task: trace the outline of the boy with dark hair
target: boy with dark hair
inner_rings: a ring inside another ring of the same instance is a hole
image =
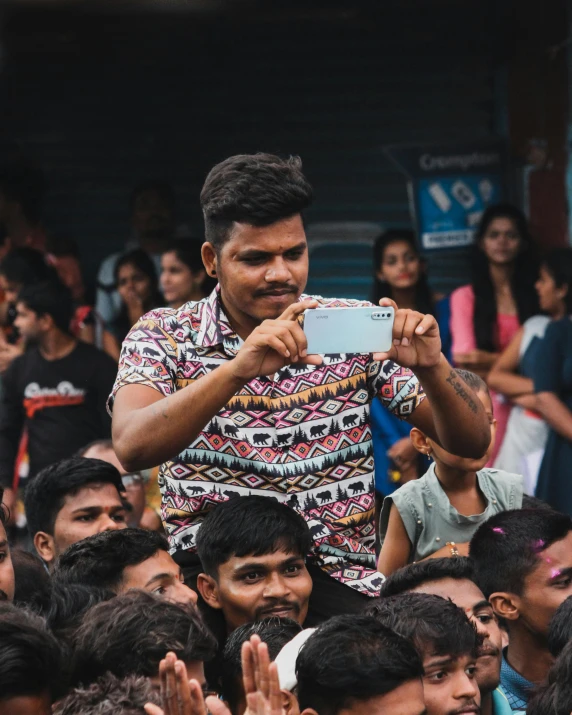
[[[101,460],[73,457],[45,468],[28,484],[25,495],[25,508],[29,531],[39,556],[50,566],[61,553],[72,544],[96,533],[126,528],[126,511],[121,495],[123,487],[120,476],[115,467]]]
[[[412,644],[369,615],[337,616],[323,624],[310,636],[300,651],[296,664],[299,705],[303,715],[388,715],[426,715],[421,678],[424,671],[420,659]]]
[[[572,596],[569,596],[558,608],[550,622],[548,636],[548,647],[554,658],[558,657],[568,642],[572,641]]]
[[[236,629],[228,638],[225,644],[221,662],[221,679],[222,693],[233,715],[244,715],[247,706],[243,680],[243,671],[242,656],[243,644],[249,641],[253,635],[257,635],[267,645],[270,660],[274,661],[284,646],[303,630],[299,623],[291,619],[271,617],[258,622],[246,624]],[[283,702],[283,709],[289,713],[294,705],[292,694],[282,690]]]
[[[167,541],[161,534],[140,529],[129,528],[118,531],[110,531],[94,535],[73,545],[62,554],[56,565],[54,577],[61,582],[82,584],[104,588],[119,594],[134,589],[142,589],[159,595],[172,601],[194,605],[197,601],[197,595],[185,585],[181,570],[169,554]]]
[[[204,572],[198,575],[197,587],[207,605],[222,611],[229,632],[246,623],[272,616],[291,618],[302,624],[306,617],[313,582],[304,563],[311,547],[311,538],[308,526],[300,515],[285,505],[274,500],[259,496],[236,497],[220,504],[207,514],[198,534],[197,548]]]
[[[380,599],[367,610],[380,623],[407,639],[417,650],[423,660],[423,688],[427,715],[456,715],[460,713],[480,713],[480,693],[476,681],[476,664],[480,640],[475,630],[461,609],[449,600],[433,595],[410,593],[394,597]]]
[[[15,590],[15,577],[10,548],[6,531],[6,526],[8,515],[4,507],[0,504],[0,601],[13,601]],[[0,502],[2,491],[0,487]]]
[[[388,577],[381,589],[381,598],[396,596],[409,592],[431,594],[452,600],[454,604],[463,610],[483,640],[479,649],[479,657],[476,663],[476,679],[481,695],[481,715],[510,715],[511,711],[507,698],[499,688],[502,653],[502,634],[491,606],[476,583],[476,577],[473,563],[466,557],[430,559],[401,568]]]
[[[5,487],[4,501],[11,509],[14,503],[13,478],[19,443],[25,428],[28,437],[29,473],[30,481],[42,469],[73,454],[88,442],[110,435],[110,421],[105,408],[106,394],[115,377],[116,365],[110,357],[93,346],[79,341],[70,334],[70,324],[73,314],[73,303],[69,290],[56,280],[24,286],[18,297],[14,324],[28,348],[24,354],[14,360],[3,377],[3,392],[0,404],[0,484]]]
[[[61,652],[57,641],[47,628],[43,619],[31,612],[17,608],[9,604],[0,604],[0,715],[13,715],[17,713],[24,715],[51,715],[52,704],[63,691],[61,680],[62,664]]]
[[[159,665],[167,652],[172,652],[185,663],[190,677],[205,683],[203,663],[214,657],[216,645],[214,638],[204,624],[194,607],[166,601],[153,594],[142,591],[133,591],[97,605],[88,611],[74,637],[73,678],[74,684],[90,685],[108,671],[121,678],[131,675],[147,676],[158,683]]]
[[[185,304],[179,309],[162,308],[145,315],[127,335],[112,396],[114,444],[120,461],[129,471],[159,465],[166,527],[172,550],[193,552],[204,514],[223,499],[249,494],[278,500],[298,510],[310,525],[318,559],[311,565],[314,588],[311,607],[316,622],[337,613],[357,612],[378,592],[382,579],[375,571],[374,476],[370,423],[370,401],[378,396],[392,413],[412,422],[440,444],[466,457],[479,458],[487,449],[491,432],[483,407],[469,387],[465,387],[442,354],[438,327],[434,317],[399,308],[387,298],[382,303],[395,309],[392,346],[388,353],[331,355],[325,358],[307,353],[307,339],[299,320],[306,309],[372,306],[367,302],[304,296],[309,265],[303,213],[312,201],[312,188],[302,170],[301,158],[261,154],[232,156],[210,170],[201,193],[206,239],[201,251],[207,274],[218,279],[218,287],[205,300]]]
[[[501,683],[513,710],[525,709],[531,689],[545,679],[553,659],[548,647],[548,634],[550,621],[559,606],[572,592],[572,521],[569,516],[547,509],[522,509],[497,514],[480,526],[470,542],[470,555],[475,563],[478,583],[497,615],[505,620],[509,635],[509,646],[503,654]]]
[[[146,715],[145,704],[150,703],[160,703],[160,699],[147,678],[134,676],[130,676],[120,679],[109,672],[87,687],[80,687],[73,690],[57,703],[52,715]]]

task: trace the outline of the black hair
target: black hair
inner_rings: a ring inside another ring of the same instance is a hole
[[[208,513],[199,529],[196,543],[198,554],[205,572],[216,579],[219,566],[227,562],[232,556],[241,557],[248,555],[259,556],[276,552],[281,549],[305,557],[310,550],[312,541],[307,523],[299,514],[289,507],[275,500],[260,496],[244,496],[231,499],[218,505]]]
[[[194,607],[168,601],[148,592],[133,590],[95,606],[87,612],[74,637],[74,663],[73,684],[81,683],[86,686],[108,671],[121,678],[131,675],[157,676],[160,662],[168,651],[174,652],[179,659],[187,663],[194,661],[207,661],[215,655],[216,643]]]
[[[475,582],[475,572],[474,565],[468,557],[458,557],[456,558],[440,558],[430,559],[410,564],[397,570],[387,577],[381,587],[380,594],[381,598],[396,596],[413,590],[426,582],[442,580],[442,579],[467,580]]]
[[[526,711],[526,715],[569,715],[572,711],[572,642],[568,642],[550,669],[546,682],[535,688],[528,703]]]
[[[393,299],[392,288],[386,281],[382,281],[377,277],[377,273],[380,269],[386,249],[392,244],[399,242],[406,242],[423,264],[414,231],[404,229],[389,229],[378,236],[374,243],[373,256],[374,284],[372,294],[372,302],[377,305],[381,299],[387,297]],[[415,288],[415,309],[422,313],[435,315],[435,305],[426,272],[422,267],[419,274],[419,278]]]
[[[204,271],[205,277],[202,282],[201,288],[205,294],[209,294],[215,288],[217,281],[207,274],[202,258],[201,250],[202,246],[202,241],[195,239],[176,239],[163,251],[163,255],[167,253],[174,253],[178,260],[188,267],[190,271],[194,274]]]
[[[521,210],[509,204],[497,204],[486,209],[479,225],[471,258],[472,276],[472,286],[475,298],[473,322],[477,348],[493,352],[499,348],[494,342],[497,313],[495,293],[490,273],[489,261],[481,247],[481,243],[491,223],[497,218],[507,218],[513,222],[521,240],[520,250],[514,262],[511,283],[512,294],[516,303],[520,325],[539,312],[538,299],[534,286],[538,271],[538,263],[535,247],[526,218]]]
[[[69,546],[56,563],[55,574],[59,580],[69,583],[75,583],[101,587],[114,591],[118,589],[122,582],[124,570],[128,567],[137,565],[152,557],[159,551],[168,551],[167,540],[160,533],[137,528],[128,528],[119,530],[98,533]]]
[[[76,493],[87,486],[98,483],[114,485],[120,494],[123,490],[123,486],[119,472],[112,464],[96,459],[73,457],[55,463],[43,469],[31,480],[26,489],[24,498],[26,514],[29,532],[33,536],[40,531],[53,535],[53,531],[57,516],[64,504],[65,498]]]
[[[55,279],[32,284],[24,285],[18,296],[18,302],[22,303],[39,317],[47,315],[51,316],[56,327],[63,332],[70,333],[70,326],[74,312],[73,300],[70,290],[60,282]]]
[[[238,705],[242,688],[242,645],[250,639],[252,635],[258,635],[268,647],[270,660],[275,660],[281,649],[302,631],[302,626],[294,620],[286,618],[270,617],[254,623],[249,623],[239,627],[229,635],[224,647],[221,664],[221,679],[222,691],[231,711],[235,712]]]
[[[568,289],[564,299],[568,315],[572,313],[572,248],[558,248],[549,252],[542,260],[541,266],[545,267],[548,272],[553,279],[557,288],[561,288],[566,285]]]
[[[144,705],[148,703],[161,705],[161,699],[158,693],[154,690],[150,681],[146,678],[135,676],[119,679],[111,673],[107,673],[86,688],[75,688],[54,706],[53,715],[145,715]]]
[[[232,156],[213,167],[207,176],[201,192],[200,198],[205,224],[205,238],[218,252],[231,235],[234,221],[259,227],[266,226],[302,213],[312,202],[313,194],[312,188],[303,173],[301,159],[296,156],[285,159],[266,153]]]
[[[143,314],[159,306],[164,302],[158,287],[158,278],[155,263],[148,253],[141,249],[135,249],[119,257],[115,265],[114,272],[114,279],[116,287],[119,281],[119,272],[122,267],[128,265],[133,266],[147,276],[150,282],[150,292],[148,297],[143,306]],[[117,317],[113,322],[114,331],[122,341],[131,328],[127,306],[122,302],[121,308]]]
[[[490,398],[490,391],[485,381],[478,375],[470,371],[456,368],[456,373],[463,381],[469,387],[476,393],[481,392],[489,396]]]
[[[554,657],[558,657],[566,645],[572,638],[572,596],[569,596],[558,608],[551,619],[548,634],[548,647],[550,652]]]
[[[407,593],[392,597],[376,599],[374,603],[367,606],[366,611],[380,622],[411,642],[421,654],[428,653],[456,658],[468,654],[476,657],[480,641],[476,631],[464,612],[451,601],[435,595],[420,593]]]
[[[0,263],[0,274],[8,281],[23,286],[57,279],[57,275],[54,270],[46,262],[44,254],[30,247],[13,248]]]
[[[40,168],[27,159],[21,157],[3,164],[0,168],[0,192],[7,198],[19,204],[25,217],[33,224],[40,222],[47,185],[44,173]]]
[[[140,196],[145,193],[150,192],[156,193],[168,206],[171,211],[174,211],[176,206],[176,199],[175,192],[171,184],[166,181],[155,179],[146,180],[138,184],[132,191],[130,199],[130,211],[133,212],[135,203]]]
[[[0,702],[19,696],[36,696],[48,692],[53,701],[63,692],[62,673],[62,655],[58,642],[50,632],[42,618],[34,613],[7,603],[0,603]]]
[[[478,584],[487,599],[495,592],[508,592],[521,595],[526,577],[535,569],[540,560],[540,553],[553,543],[562,539],[572,530],[572,521],[570,516],[548,509],[522,509],[501,512],[491,517],[477,529],[471,540],[469,553],[475,564]]]
[[[421,660],[411,643],[380,623],[378,619],[365,615],[346,615],[335,617],[321,625],[308,639],[301,649],[296,662],[298,689],[298,699],[301,711],[307,708],[312,708],[322,715],[334,715],[356,702],[365,703],[372,698],[388,694],[405,683],[422,677],[423,669]]]
[[[49,603],[51,583],[50,576],[43,562],[36,554],[18,549],[14,549],[11,553],[11,558],[14,571],[15,583],[14,604],[21,607],[26,606],[36,609],[40,609]]]

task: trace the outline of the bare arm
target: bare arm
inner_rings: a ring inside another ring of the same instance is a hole
[[[379,558],[378,563],[378,569],[383,575],[388,576],[398,569],[406,565],[409,561],[412,546],[408,536],[402,519],[397,508],[392,503],[389,517],[387,530]]]
[[[523,334],[523,328],[520,328],[507,347],[494,364],[488,376],[488,383],[491,388],[500,393],[510,398],[532,393],[534,388],[532,379],[517,374],[520,360],[520,350]]]
[[[549,392],[541,392],[536,395],[536,409],[542,416],[550,427],[556,432],[567,440],[572,441],[572,413],[568,407],[561,401],[555,393]]]

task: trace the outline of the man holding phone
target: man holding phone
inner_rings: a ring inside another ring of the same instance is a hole
[[[361,609],[365,597],[377,595],[382,579],[375,569],[374,465],[368,405],[376,395],[392,411],[459,456],[478,458],[487,450],[491,430],[480,402],[443,357],[436,319],[410,310],[401,310],[389,299],[380,303],[394,308],[393,345],[388,353],[319,355],[307,354],[307,340],[298,318],[305,310],[320,307],[368,306],[367,302],[315,298],[302,294],[308,278],[308,252],[302,213],[312,202],[312,189],[301,169],[301,159],[258,154],[234,156],[213,167],[200,194],[206,229],[202,258],[209,275],[218,277],[218,288],[207,298],[176,310],[165,308],[146,314],[132,329],[125,341],[112,397],[114,446],[121,462],[129,472],[162,463],[160,477],[163,500],[163,518],[173,552],[193,552],[197,530],[206,512],[220,501],[240,495],[256,494],[275,498],[298,510],[307,519],[316,549],[309,566],[315,583],[310,612],[312,622],[340,613]]]

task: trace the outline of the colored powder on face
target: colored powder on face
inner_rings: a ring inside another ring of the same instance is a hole
[[[560,569],[551,569],[550,575],[553,579],[561,575],[561,573],[562,573]]]
[[[532,549],[536,552],[542,551],[544,549],[545,545],[545,541],[541,539],[537,540],[532,543]]]

